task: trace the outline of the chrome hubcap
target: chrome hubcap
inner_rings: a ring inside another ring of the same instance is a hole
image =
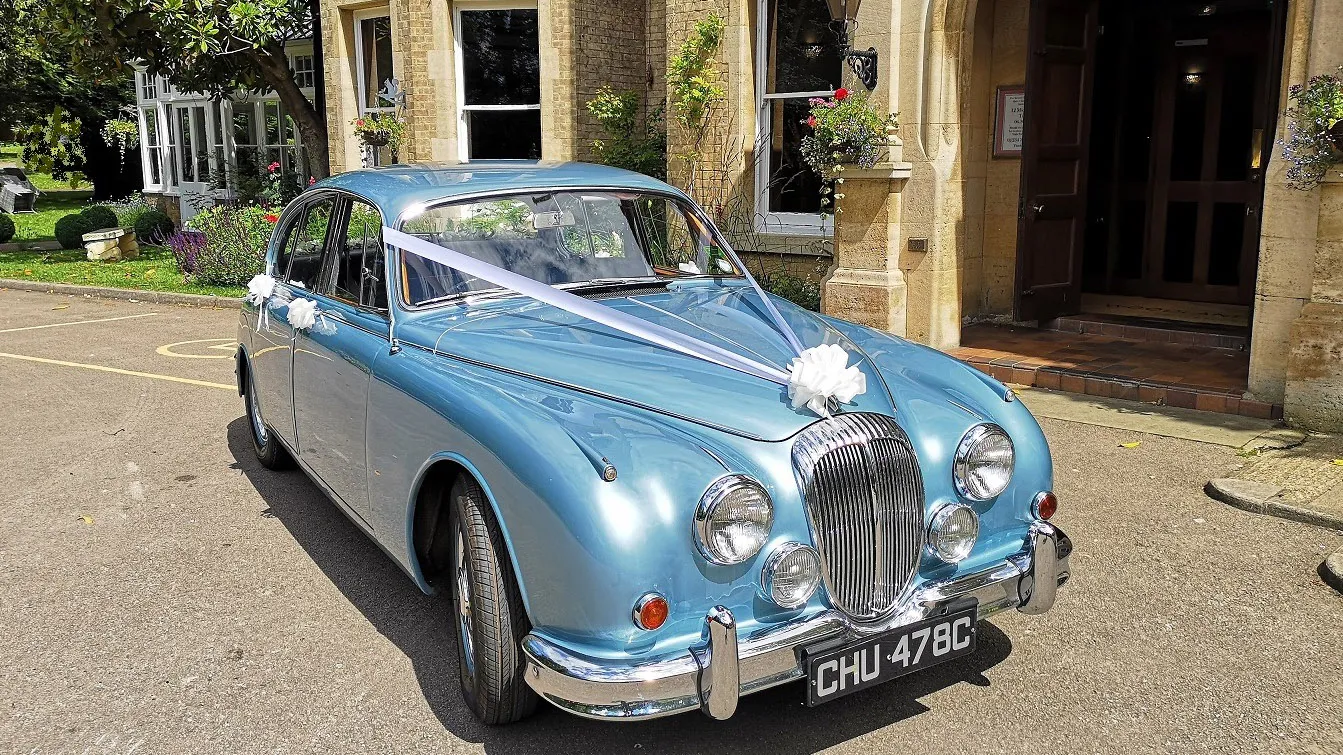
[[[251,424],[255,435],[259,445],[265,446],[267,439],[267,430],[260,413],[258,402],[255,395],[254,385],[249,380],[248,391],[248,406]]]
[[[475,666],[474,649],[471,628],[471,588],[468,567],[466,561],[466,547],[464,533],[459,529],[456,534],[455,549],[455,567],[458,632],[463,658],[464,670],[468,678],[474,679]]]

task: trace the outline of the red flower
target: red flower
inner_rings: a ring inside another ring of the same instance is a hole
[[[267,166],[267,171],[273,173],[278,170],[279,170],[281,166],[279,162],[273,162]]]
[[[813,116],[809,116],[806,122],[809,127],[815,128],[817,124],[817,119]]]
[[[362,119],[357,119],[355,122],[356,127],[363,127],[364,125],[364,120]]]
[[[835,101],[842,101],[848,97],[849,93],[846,88],[841,87],[835,91],[834,96]]]
[[[279,216],[275,214],[266,214],[264,217],[266,221],[271,222],[269,223],[274,223],[278,222]]]
[[[316,181],[315,177],[310,177],[308,184],[308,186],[313,186],[316,182]]]

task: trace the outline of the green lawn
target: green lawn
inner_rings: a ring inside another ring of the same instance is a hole
[[[169,249],[161,247],[144,247],[137,259],[123,262],[92,262],[87,260],[83,249],[53,252],[22,252],[0,253],[0,278],[99,286],[138,290],[161,291],[240,297],[246,293],[246,288],[237,287],[197,285],[185,282]]]
[[[16,232],[12,242],[23,242],[53,240],[55,223],[59,218],[82,209],[87,206],[91,191],[53,191],[42,193],[38,198],[36,204],[37,213],[17,213],[10,216],[15,223]]]

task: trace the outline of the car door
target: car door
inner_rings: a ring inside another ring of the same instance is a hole
[[[292,394],[293,328],[286,319],[286,302],[289,298],[283,289],[298,291],[289,276],[304,225],[305,205],[300,204],[284,214],[280,222],[280,230],[273,237],[276,247],[269,256],[274,262],[270,272],[277,282],[277,294],[267,299],[265,317],[259,317],[252,338],[250,356],[250,369],[261,414],[269,428],[292,448],[297,448]],[[305,263],[299,262],[299,275],[307,274]]]
[[[307,295],[316,302],[321,315],[313,327],[300,330],[295,334],[294,371],[295,416],[301,459],[358,517],[367,519],[368,504],[366,434],[368,388],[375,358],[390,351],[381,214],[368,203],[343,195],[335,199],[327,222],[324,258],[315,284]]]

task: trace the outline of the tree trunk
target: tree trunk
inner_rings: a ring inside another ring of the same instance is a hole
[[[282,46],[278,44],[273,44],[249,52],[266,81],[276,93],[288,114],[293,118],[308,154],[311,177],[319,179],[327,177],[330,171],[326,124],[314,105],[304,95],[295,82]]]

